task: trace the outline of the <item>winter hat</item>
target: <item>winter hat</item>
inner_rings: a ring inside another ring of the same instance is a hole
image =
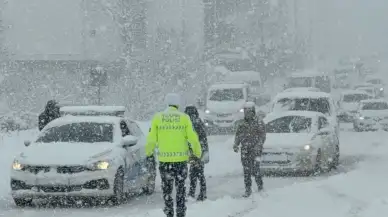
[[[168,106],[178,106],[178,108],[181,104],[181,98],[179,94],[174,93],[170,93],[166,95],[165,100],[165,104]]]

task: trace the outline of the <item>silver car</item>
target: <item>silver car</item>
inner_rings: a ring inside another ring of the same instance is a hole
[[[364,131],[375,131],[380,129],[388,131],[388,102],[382,99],[371,99],[369,100],[365,100],[361,101],[358,109],[357,116],[354,121],[353,125],[355,131],[359,132]]]

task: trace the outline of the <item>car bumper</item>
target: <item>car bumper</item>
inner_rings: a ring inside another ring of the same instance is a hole
[[[205,127],[206,126],[207,128],[216,129],[235,129],[237,125],[238,121],[242,120],[243,119],[243,115],[235,115],[223,118],[218,118],[215,116],[211,116],[209,115],[204,118]]]
[[[287,159],[282,160],[278,158],[273,160],[269,157],[267,160],[266,155],[279,155],[279,152],[264,152],[262,157],[261,166],[261,170],[265,173],[301,173],[310,172],[314,170],[316,159],[316,151],[312,150],[308,151],[295,151],[283,152],[287,157]]]
[[[14,198],[32,198],[57,197],[67,196],[72,197],[108,197],[114,195],[113,187],[116,170],[103,170],[99,171],[88,171],[70,174],[54,174],[43,177],[26,171],[13,171],[11,175],[11,193]]]

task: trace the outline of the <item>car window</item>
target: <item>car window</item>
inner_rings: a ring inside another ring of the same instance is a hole
[[[279,111],[277,110],[284,111],[313,111],[322,113],[327,115],[331,115],[330,104],[329,99],[324,97],[322,98],[284,98],[278,101],[274,106],[274,110]]]
[[[120,128],[122,133],[122,137],[129,135],[131,135],[131,132],[128,127],[125,121],[123,119],[120,123]]]
[[[326,118],[322,117],[319,117],[318,124],[318,128],[319,130],[325,128],[329,127],[329,123]]]
[[[312,121],[311,118],[302,116],[284,116],[286,117],[281,117],[270,122],[266,124],[266,132],[269,133],[309,133],[311,130]]]
[[[139,137],[143,136],[143,132],[142,131],[136,122],[132,121],[128,120],[130,121],[126,121],[128,122],[128,125],[131,131],[135,136]]]

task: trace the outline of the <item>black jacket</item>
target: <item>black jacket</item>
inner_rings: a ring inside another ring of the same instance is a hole
[[[40,131],[49,123],[54,120],[60,117],[60,109],[56,101],[53,100],[49,100],[46,105],[45,110],[39,115],[38,120],[38,126]]]
[[[201,144],[202,152],[208,152],[209,150],[207,138],[207,135],[205,126],[202,120],[200,119],[199,114],[195,106],[187,106],[185,109],[185,113],[189,116],[193,125],[193,127],[199,138],[200,144]]]
[[[241,144],[241,151],[242,155],[251,154],[257,156],[261,156],[263,148],[264,143],[266,139],[266,134],[265,123],[260,119],[256,115],[254,109],[249,111],[245,111],[245,117],[239,124],[236,132],[234,146],[238,148]]]

